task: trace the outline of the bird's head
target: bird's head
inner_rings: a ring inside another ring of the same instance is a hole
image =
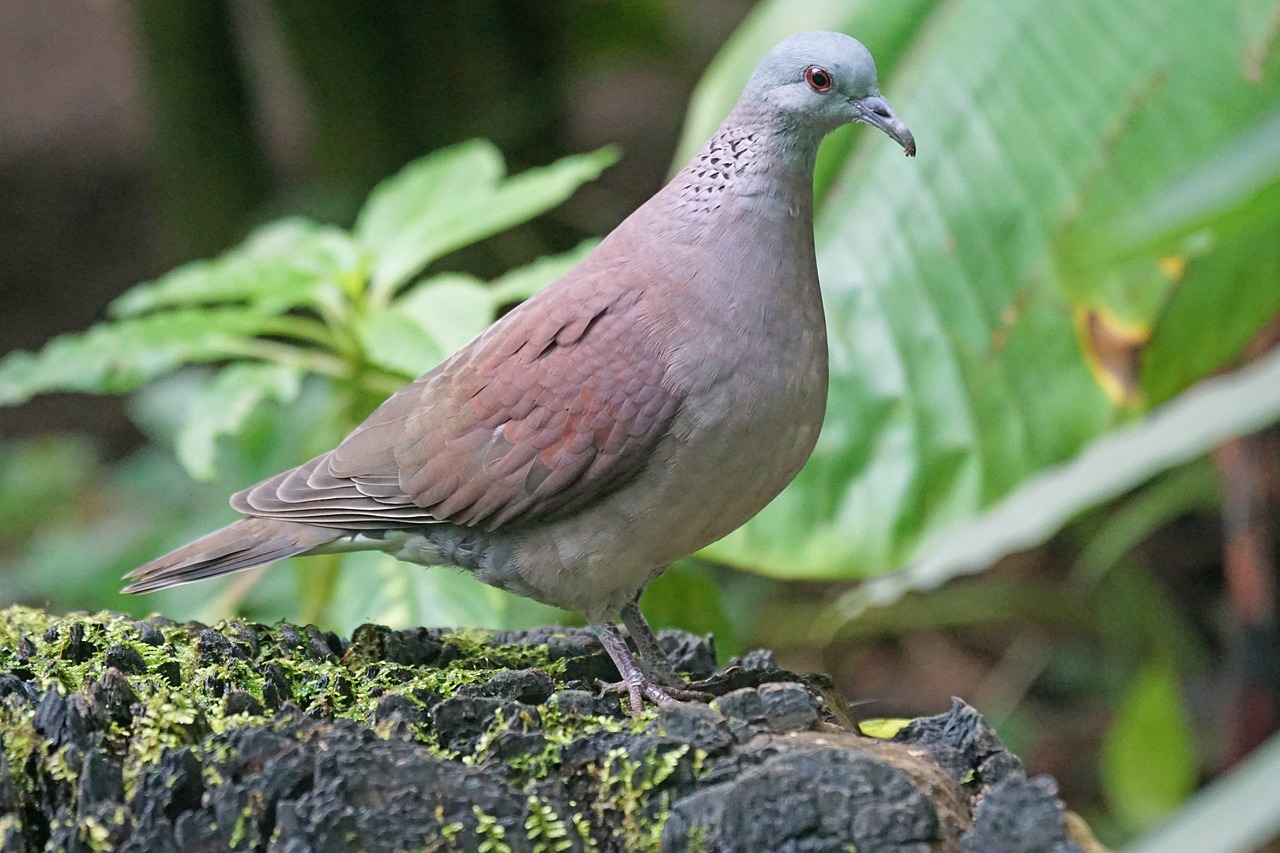
[[[908,157],[916,153],[913,136],[879,92],[875,64],[869,51],[858,41],[844,34],[831,32],[806,32],[791,36],[780,43],[765,56],[753,73],[744,92],[744,98],[774,112],[789,125],[812,129],[824,134],[847,123],[863,123],[878,128],[901,145]]]

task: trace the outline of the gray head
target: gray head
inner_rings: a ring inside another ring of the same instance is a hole
[[[789,125],[810,128],[822,134],[848,123],[864,123],[880,129],[901,145],[909,157],[915,154],[915,143],[911,134],[879,92],[874,61],[866,47],[848,35],[832,32],[807,32],[790,36],[775,47],[764,57],[751,76],[743,95],[743,101],[764,106],[777,114]]]

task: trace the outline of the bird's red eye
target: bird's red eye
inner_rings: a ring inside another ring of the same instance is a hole
[[[823,95],[828,92],[833,88],[834,82],[832,75],[824,68],[817,66],[812,66],[805,70],[805,80],[812,90]]]

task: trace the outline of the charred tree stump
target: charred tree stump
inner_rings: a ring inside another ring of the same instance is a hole
[[[497,633],[361,626],[349,641],[311,627],[224,622],[212,627],[108,614],[57,616],[17,607],[0,611],[0,848],[6,851],[341,851],[362,850],[617,851],[1003,851],[1063,853],[1101,849],[1058,800],[1052,779],[1029,777],[974,709],[957,700],[946,714],[912,721],[887,740],[864,736],[825,677],[778,670],[768,652],[756,651],[717,671],[711,639],[665,631],[665,649],[713,700],[627,717],[617,697],[599,695],[597,681],[617,678],[607,657],[585,630],[557,628]]]

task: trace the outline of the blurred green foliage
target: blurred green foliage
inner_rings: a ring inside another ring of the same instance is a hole
[[[1182,710],[1178,672],[1170,665],[1152,664],[1145,667],[1127,687],[1115,721],[1109,732],[1103,756],[1103,779],[1116,818],[1132,829],[1148,829],[1169,814],[1194,790],[1197,779],[1196,757],[1191,748],[1193,734]]]
[[[39,353],[12,353],[0,363],[0,405],[19,404],[35,394],[65,390],[118,393],[132,390],[179,367],[196,363],[226,363],[190,414],[180,443],[193,473],[207,477],[211,471],[209,444],[223,433],[235,434],[257,402],[269,398],[288,403],[296,397],[304,374],[327,376],[344,396],[339,423],[352,426],[382,398],[491,323],[499,306],[520,300],[579,261],[589,245],[485,285],[465,275],[447,274],[420,281],[409,295],[397,297],[432,261],[553,207],[617,158],[610,149],[564,159],[554,165],[506,179],[501,156],[491,144],[477,141],[448,148],[414,162],[375,189],[350,232],[297,217],[260,228],[241,245],[214,260],[189,263],[154,282],[138,286],[111,304],[112,321],[50,341]]]
[[[1226,6],[1193,2],[1010,2],[798,3],[771,0],[759,4],[713,64],[696,92],[676,163],[691,154],[726,112],[761,52],[797,29],[834,29],[863,38],[876,57],[883,90],[920,142],[917,160],[905,161],[873,134],[848,129],[830,139],[819,158],[817,246],[831,333],[832,383],[827,422],[814,458],[791,487],[757,518],[706,551],[714,558],[777,576],[847,578],[908,569],[864,584],[814,624],[811,601],[767,606],[762,639],[796,647],[828,639],[946,629],[981,635],[981,625],[1008,625],[1001,666],[1024,670],[982,704],[986,712],[1036,679],[1051,693],[1104,696],[1115,711],[1101,775],[1109,810],[1096,821],[1119,840],[1165,816],[1192,789],[1207,748],[1189,725],[1180,687],[1188,677],[1204,678],[1209,649],[1134,549],[1178,516],[1218,505],[1213,470],[1194,461],[1222,441],[1280,421],[1280,353],[1201,388],[1196,383],[1238,364],[1244,346],[1280,309],[1280,67],[1276,55],[1280,5],[1271,0]],[[1073,519],[1078,560],[1065,591],[1055,582],[995,580],[935,589],[947,579],[1048,539]],[[1090,650],[1054,644],[1065,630],[1088,639]]]
[[[919,141],[919,157],[907,160],[874,134],[846,129],[824,148],[819,163],[818,259],[830,324],[832,375],[827,424],[811,462],[790,489],[764,512],[708,551],[718,559],[785,576],[865,577],[938,556],[954,534],[1037,474],[1071,461],[1094,442],[1232,363],[1246,343],[1280,308],[1280,68],[1273,48],[1276,16],[1188,0],[1041,2],[775,3],[759,4],[714,64],[696,93],[680,156],[707,137],[765,48],[798,29],[832,29],[859,35],[875,54],[884,92]],[[1063,491],[1059,513],[1065,520],[1099,498]],[[1237,433],[1257,429],[1257,420],[1236,425]]]
[[[215,260],[194,262],[130,291],[111,305],[112,320],[53,340],[37,353],[14,352],[0,361],[0,405],[19,403],[35,394],[66,390],[115,393],[140,389],[134,414],[162,444],[170,445],[191,478],[217,481],[220,457],[229,461],[234,478],[223,477],[217,499],[200,490],[201,509],[182,499],[190,490],[165,459],[147,451],[109,472],[97,472],[108,484],[94,536],[92,513],[81,523],[31,537],[33,549],[11,579],[15,592],[38,578],[64,578],[83,602],[85,580],[69,576],[63,567],[91,559],[109,569],[127,569],[162,548],[143,530],[186,535],[211,506],[222,506],[230,482],[252,482],[331,446],[393,390],[437,362],[493,322],[502,306],[519,301],[575,264],[592,244],[535,262],[487,283],[455,272],[421,277],[422,270],[440,257],[525,220],[557,204],[616,159],[608,148],[506,178],[501,157],[491,144],[471,141],[419,159],[375,188],[350,232],[297,217],[266,226]],[[0,477],[0,502],[13,502],[16,522],[36,525],[44,482],[32,488],[38,470],[76,472],[60,481],[65,488],[99,489],[84,445],[68,441],[15,446]],[[342,612],[326,614],[337,578],[337,558],[303,576],[298,593],[302,616],[332,619],[346,629],[399,606],[397,624],[441,610],[406,611],[388,595],[342,595]],[[466,623],[480,608],[483,623],[520,621],[476,593],[460,611],[465,595],[455,593],[447,622]],[[133,611],[153,604],[124,603],[115,591],[94,587],[92,601],[112,600]],[[234,600],[201,603],[200,615],[214,615]],[[196,374],[174,372],[201,363],[218,363]],[[431,601],[431,589],[422,589],[415,598]],[[283,597],[276,612],[294,612]]]

